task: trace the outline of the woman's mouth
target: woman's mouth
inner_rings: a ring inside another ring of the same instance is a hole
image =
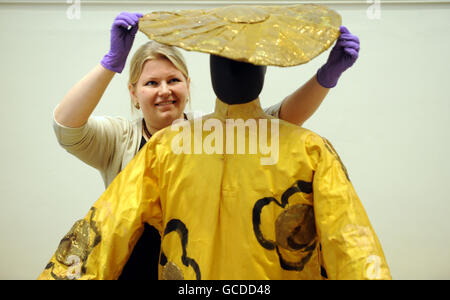
[[[177,102],[174,100],[170,101],[166,101],[160,102],[155,104],[155,106],[162,106],[160,107],[170,105],[173,104],[174,104]]]

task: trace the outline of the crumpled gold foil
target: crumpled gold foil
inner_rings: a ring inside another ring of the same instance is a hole
[[[294,251],[305,248],[316,239],[316,234],[313,207],[308,205],[300,204],[295,204],[281,213],[278,217],[275,223],[276,240],[278,245],[288,250]]]
[[[171,262],[168,262],[162,269],[162,279],[165,280],[184,280],[182,272],[179,267],[175,264]]]
[[[39,277],[39,279],[45,279],[68,280],[77,279],[83,276],[87,268],[85,268],[89,255],[97,245],[101,242],[102,238],[96,223],[95,219],[96,208],[92,207],[85,218],[77,221],[72,227],[70,231],[64,236],[51,260],[47,265],[44,271]]]
[[[152,40],[165,44],[182,48],[189,51],[203,52],[258,65],[269,65],[286,67],[306,63],[330,47],[339,36],[339,28],[341,24],[341,18],[339,14],[332,10],[320,5],[308,4],[300,4],[287,6],[262,6],[236,5],[204,10],[181,10],[170,12],[154,12],[145,15],[139,21],[139,29]]]
[[[74,255],[78,257],[83,261],[87,258],[89,249],[89,239],[90,227],[89,223],[85,220],[78,220],[73,226],[69,233],[65,235],[61,241],[55,254],[57,261],[63,264],[68,266],[73,265],[69,258],[70,256]]]

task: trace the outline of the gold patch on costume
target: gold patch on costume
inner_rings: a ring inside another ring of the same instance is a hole
[[[183,274],[179,267],[174,263],[173,262],[169,262],[163,267],[162,272],[162,279],[165,280],[184,280]]]
[[[186,267],[185,272],[195,272],[195,278],[200,281],[201,277],[201,272],[198,264],[195,259],[189,257],[187,252],[187,248],[189,237],[189,231],[185,224],[181,220],[177,219],[171,219],[166,225],[164,232],[163,240],[167,241],[166,237],[172,232],[176,232],[178,236],[180,242],[179,246],[174,246],[177,244],[172,244],[171,247],[179,247],[179,251],[174,252],[174,248],[170,250],[171,255],[181,252],[180,257],[167,257],[164,251],[164,244],[161,245],[160,265],[162,266],[162,278],[168,280],[180,280],[184,279],[184,274],[177,264],[170,260],[176,259],[178,261],[180,260],[182,264]]]
[[[51,276],[55,279],[61,280],[70,279],[76,279],[85,273],[85,265],[90,253],[93,249],[101,240],[101,236],[96,226],[95,221],[93,221],[96,209],[92,206],[89,222],[85,219],[80,220],[75,223],[67,234],[62,239],[55,253],[56,261],[66,266],[73,267],[68,270],[66,276],[59,276],[52,272],[56,264],[52,263],[47,265],[46,269],[52,268]],[[75,269],[75,274],[72,273]]]
[[[303,249],[315,239],[316,235],[314,216],[313,208],[310,205],[296,204],[282,212],[278,217],[275,224],[276,238],[277,244],[282,248],[293,251]]]
[[[276,250],[279,260],[282,269],[290,271],[302,271],[311,258],[316,248],[316,240],[315,219],[312,205],[298,204],[289,205],[290,200],[298,194],[312,194],[312,182],[307,182],[299,180],[285,191],[281,197],[281,202],[272,197],[266,197],[259,200],[255,203],[253,210],[253,227],[255,236],[261,246],[268,250]],[[276,241],[272,241],[264,236],[261,230],[261,213],[263,208],[272,203],[284,209],[277,218],[274,225]]]

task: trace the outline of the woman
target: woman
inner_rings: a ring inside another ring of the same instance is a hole
[[[103,58],[100,63],[70,90],[54,110],[54,129],[59,142],[66,150],[100,171],[107,187],[115,177],[131,160],[154,133],[170,125],[175,120],[181,118],[190,118],[183,112],[189,99],[190,78],[183,57],[175,48],[152,42],[144,44],[135,54],[131,62],[128,88],[133,105],[143,113],[143,117],[131,122],[122,118],[100,117],[90,117],[115,73],[121,73],[134,40],[142,14],[121,12],[115,19],[111,31],[111,44],[110,51]],[[356,61],[359,49],[358,37],[350,34],[346,28],[342,26],[340,38],[331,52],[327,63],[304,85],[281,102],[265,110],[267,113],[292,123],[300,125],[313,114],[328,92],[329,88],[334,87],[341,74]],[[157,268],[160,238],[156,230],[147,225],[143,234],[122,273],[121,279],[146,278],[157,278]]]

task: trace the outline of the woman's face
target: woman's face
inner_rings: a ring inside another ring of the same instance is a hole
[[[130,87],[130,93],[134,103],[138,103],[143,112],[144,117],[147,127],[152,134],[159,130],[171,125],[175,119],[183,118],[183,114],[189,94],[189,83],[181,71],[174,66],[167,58],[159,58],[145,62],[141,75],[135,87]]]

